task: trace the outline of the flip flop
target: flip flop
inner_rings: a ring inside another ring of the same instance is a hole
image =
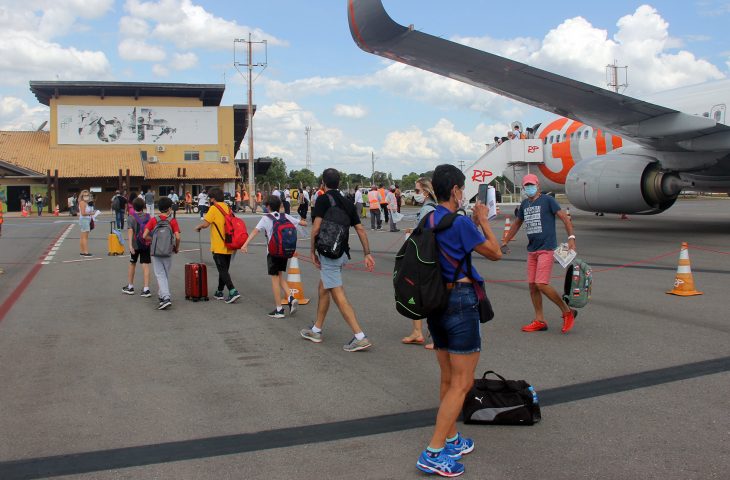
[[[406,337],[402,339],[402,343],[405,344],[423,345],[425,343],[425,339],[423,337],[419,339],[417,338],[412,338]]]

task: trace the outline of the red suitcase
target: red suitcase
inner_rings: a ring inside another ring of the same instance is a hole
[[[185,298],[196,302],[199,301],[208,301],[207,267],[202,261],[202,244],[199,236],[200,258],[200,263],[191,263],[185,264]]]

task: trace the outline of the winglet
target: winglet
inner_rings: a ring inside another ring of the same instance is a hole
[[[393,39],[402,35],[409,29],[397,23],[389,16],[384,7],[381,0],[348,0],[348,17],[351,34],[356,44],[366,52],[383,55],[379,48],[382,43],[388,44]]]

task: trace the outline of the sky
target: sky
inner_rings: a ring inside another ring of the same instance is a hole
[[[349,31],[345,0],[156,0],[0,0],[0,130],[36,130],[50,114],[29,91],[29,80],[77,80],[198,83],[226,83],[222,105],[247,103],[244,70],[235,68],[234,59],[245,63],[243,43],[234,48],[235,37],[267,41],[267,50],[256,49],[254,61],[268,63],[265,69],[257,68],[253,99],[258,108],[254,121],[255,157],[280,156],[291,170],[304,168],[306,159],[305,127],[311,127],[310,148],[313,169],[316,173],[333,166],[349,173],[371,174],[371,155],[375,155],[375,170],[400,174],[426,172],[439,163],[468,164],[476,160],[495,135],[504,136],[511,121],[520,120],[527,125],[550,119],[553,115],[464,84],[365,53],[354,44]],[[605,88],[605,66],[614,61],[629,66],[627,95],[642,97],[663,90],[726,78],[730,73],[727,24],[730,19],[730,1],[715,0],[657,1],[650,3],[627,1],[496,2],[487,0],[383,0],[386,9],[396,22],[436,35]]]

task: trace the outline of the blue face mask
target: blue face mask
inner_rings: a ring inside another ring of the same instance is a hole
[[[527,196],[531,197],[537,194],[538,189],[536,185],[528,185],[524,187],[524,190]]]

